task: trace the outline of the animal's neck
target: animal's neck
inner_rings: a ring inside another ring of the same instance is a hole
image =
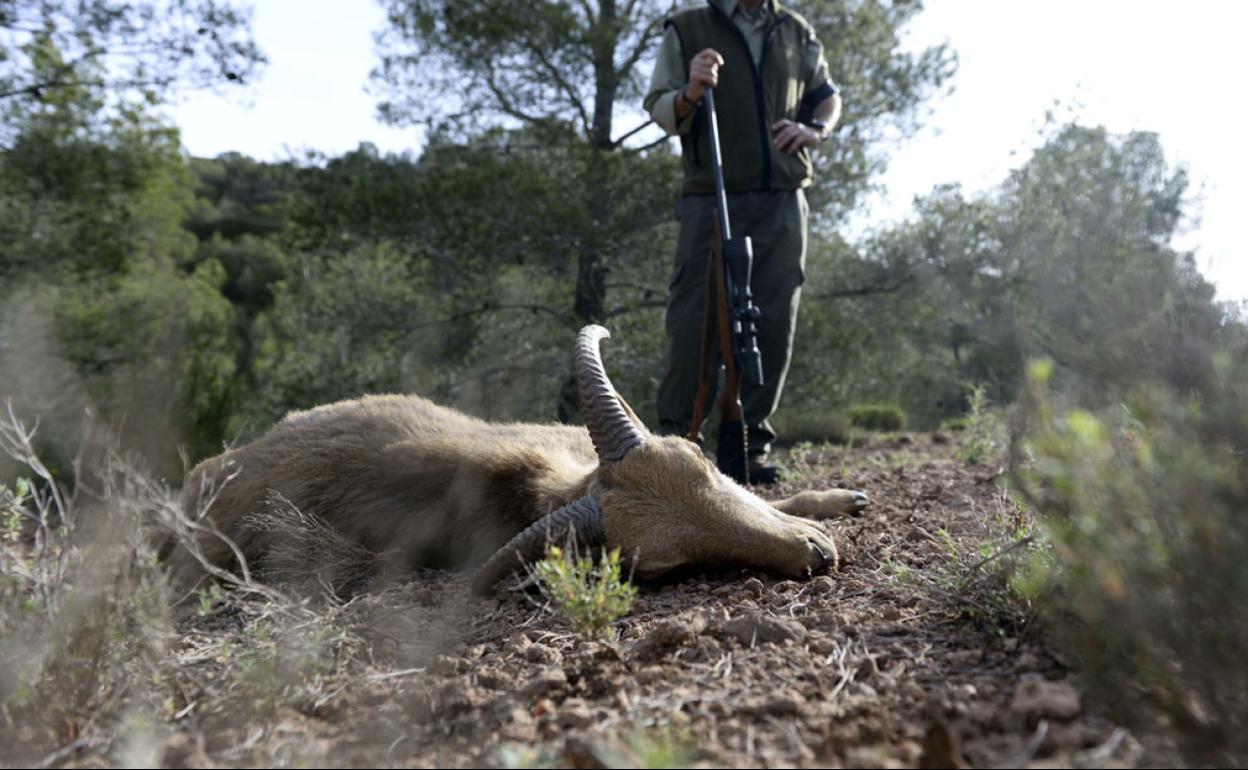
[[[597,481],[597,468],[577,460],[570,455],[564,454],[549,459],[550,463],[534,480],[535,490],[540,510],[536,512],[539,516],[557,509],[570,502],[586,495]]]

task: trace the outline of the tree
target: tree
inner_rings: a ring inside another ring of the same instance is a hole
[[[662,19],[677,7],[667,0],[566,0],[533,4],[486,0],[471,2],[387,0],[388,26],[378,37],[383,58],[374,75],[385,91],[380,113],[392,123],[427,123],[434,135],[467,140],[490,128],[510,129],[514,141],[536,153],[559,157],[557,182],[586,211],[585,226],[569,234],[577,240],[570,335],[577,324],[602,322],[615,314],[606,297],[614,285],[626,298],[614,306],[647,308],[662,291],[668,252],[656,228],[669,224],[678,171],[669,151],[633,139],[646,120],[636,115],[649,78],[649,63],[662,33]],[[818,198],[834,216],[852,206],[881,165],[877,150],[867,146],[880,139],[885,125],[903,128],[922,100],[952,72],[952,56],[941,46],[915,56],[899,52],[898,29],[921,7],[916,3],[889,4],[870,0],[826,0],[802,5],[825,39],[858,46],[850,55],[833,46],[838,78],[856,88],[845,129],[834,142],[831,179]],[[617,280],[628,259],[639,253],[651,253],[643,280]],[[573,411],[575,392],[566,386],[560,408],[564,415]],[[619,114],[628,114],[626,130],[616,126]]]
[[[114,0],[84,0],[72,3],[0,0],[0,102],[6,114],[6,133],[11,133],[15,115],[40,111],[48,100],[56,101],[58,92],[68,89],[86,89],[120,103],[140,98],[150,103],[163,98],[174,87],[196,88],[227,83],[247,83],[265,61],[249,34],[247,13],[219,0],[141,0],[133,3]]]
[[[1144,132],[1115,135],[1103,129],[1071,125],[1053,129],[1042,147],[993,192],[968,199],[957,187],[942,187],[918,202],[914,220],[882,232],[851,250],[828,256],[816,249],[811,259],[836,259],[835,269],[815,271],[806,296],[828,296],[840,288],[827,284],[832,274],[843,284],[888,286],[897,290],[864,298],[846,296],[834,307],[821,302],[807,315],[802,344],[838,351],[826,361],[803,360],[793,378],[811,398],[812,383],[822,383],[842,400],[891,397],[904,404],[924,425],[952,415],[960,405],[959,393],[985,383],[995,403],[1013,402],[1028,360],[1041,355],[1056,362],[1056,381],[1072,396],[1090,404],[1143,382],[1163,381],[1188,391],[1211,377],[1201,351],[1236,323],[1233,315],[1214,301],[1214,288],[1199,275],[1192,255],[1175,250],[1170,242],[1185,207],[1186,171],[1168,165],[1157,135]]]
[[[122,104],[108,111],[100,84],[79,83],[43,93],[37,108],[20,112],[23,121],[14,124],[11,144],[0,156],[0,303],[18,310],[4,319],[0,390],[16,398],[20,406],[46,416],[63,439],[61,456],[71,456],[84,407],[115,425],[127,448],[143,450],[161,472],[176,477],[181,465],[168,447],[182,440],[197,455],[219,447],[233,401],[238,339],[231,304],[220,294],[226,275],[215,259],[195,260],[196,240],[183,226],[193,200],[191,178],[176,131],[154,119],[142,104]],[[59,372],[55,386],[39,382],[43,370]]]

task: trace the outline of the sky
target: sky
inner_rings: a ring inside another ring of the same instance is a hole
[[[921,131],[892,150],[889,169],[879,181],[882,189],[848,226],[851,235],[909,217],[913,199],[940,184],[957,182],[970,194],[994,188],[1039,145],[1046,112],[1116,131],[1157,131],[1170,161],[1187,167],[1192,181],[1190,210],[1198,216],[1185,223],[1175,246],[1196,252],[1199,268],[1218,288],[1219,299],[1248,301],[1248,255],[1242,255],[1238,226],[1248,203],[1248,147],[1244,127],[1234,119],[1248,58],[1242,31],[1248,27],[1248,3],[1240,0],[1192,0],[1182,3],[1148,0],[929,0],[907,30],[904,45],[915,50],[945,41],[959,54],[953,92],[933,101]],[[281,160],[312,150],[338,155],[368,140],[384,151],[420,151],[420,130],[388,127],[375,120],[375,97],[367,92],[369,72],[377,60],[372,36],[385,22],[380,7],[370,2],[335,0],[258,0],[254,10],[253,33],[271,62],[247,96],[198,93],[186,96],[170,111],[189,152],[202,157],[233,150],[263,160]]]

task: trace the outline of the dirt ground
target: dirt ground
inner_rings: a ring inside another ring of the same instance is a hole
[[[192,627],[176,643],[175,698],[168,723],[156,727],[156,762],[177,767],[268,765],[443,767],[554,766],[976,767],[1133,766],[1150,760],[1137,738],[1107,717],[1106,706],[1089,702],[1033,622],[1026,604],[1007,599],[992,566],[1028,547],[1024,518],[1001,489],[994,468],[960,462],[948,436],[915,435],[876,439],[859,448],[798,446],[785,458],[793,478],[763,496],[782,497],[804,488],[850,487],[865,491],[874,502],[861,517],[825,523],[841,551],[838,569],[805,581],[784,580],[753,569],[696,573],[645,586],[613,643],[584,641],[536,592],[510,591],[488,599],[469,598],[463,575],[437,574],[350,603],[353,622],[319,628],[310,668],[299,663],[300,642],[279,633],[272,644],[279,671],[205,641]],[[67,764],[96,765],[106,760],[78,755]]]

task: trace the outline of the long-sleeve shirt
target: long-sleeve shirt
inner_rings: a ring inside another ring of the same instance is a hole
[[[694,112],[689,113],[682,121],[677,119],[675,105],[680,89],[685,86],[687,65],[682,51],[679,37],[674,28],[669,27],[665,32],[656,61],[649,90],[642,104],[653,120],[671,135],[686,134],[693,128]],[[743,34],[755,65],[759,66],[766,39],[766,33],[773,21],[774,13],[771,2],[765,2],[755,9],[748,9],[737,0],[716,0],[719,6]],[[801,67],[808,94],[823,89],[830,95],[838,90],[830,78],[822,44],[812,36],[802,50]]]

